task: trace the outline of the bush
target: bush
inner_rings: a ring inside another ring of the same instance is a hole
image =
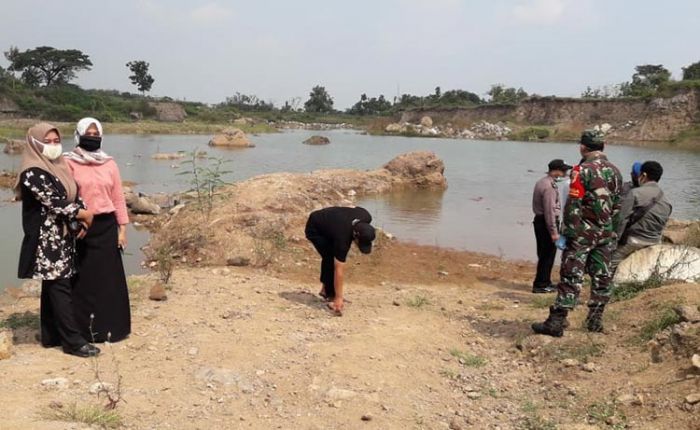
[[[538,140],[542,140],[547,138],[551,135],[549,129],[542,127],[529,127],[514,135],[513,138],[516,140],[531,141]]]

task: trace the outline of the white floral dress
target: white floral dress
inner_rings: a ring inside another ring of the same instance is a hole
[[[50,280],[71,278],[75,273],[75,239],[68,231],[66,226],[69,221],[75,219],[80,209],[85,209],[85,205],[79,197],[73,202],[69,201],[64,188],[57,178],[44,170],[37,168],[32,168],[22,172],[20,180],[24,193],[29,192],[40,205],[40,223],[32,276],[35,279]]]

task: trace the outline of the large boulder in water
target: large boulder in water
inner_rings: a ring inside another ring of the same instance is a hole
[[[315,135],[303,141],[304,144],[311,145],[325,145],[330,144],[330,142],[329,138],[324,136]]]
[[[620,263],[614,278],[615,283],[636,282],[644,282],[652,277],[658,277],[663,280],[672,280],[693,282],[700,280],[700,249],[681,245],[664,245],[651,246],[635,252]]]
[[[23,153],[24,145],[25,141],[16,139],[7,139],[3,152],[10,155]]]
[[[393,175],[398,176],[407,181],[410,185],[429,188],[436,187],[443,188],[447,188],[447,182],[444,176],[444,162],[437,157],[435,153],[428,151],[419,151],[403,154],[398,156],[382,167],[387,170]]]
[[[254,147],[254,146],[243,131],[237,128],[229,128],[224,130],[221,134],[216,135],[208,142],[209,146],[229,147],[234,148]]]

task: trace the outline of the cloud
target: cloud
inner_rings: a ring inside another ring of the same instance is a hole
[[[566,0],[527,0],[527,1],[517,5],[512,10],[512,14],[515,19],[520,22],[530,24],[552,24],[556,23],[562,19],[567,5]]]
[[[232,16],[232,10],[220,5],[216,3],[209,3],[191,10],[190,15],[191,19],[197,23],[202,24],[206,24],[223,21]]]

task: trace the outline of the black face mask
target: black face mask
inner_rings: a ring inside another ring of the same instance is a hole
[[[80,136],[78,146],[83,149],[89,152],[93,152],[99,150],[101,147],[102,137],[96,136]]]

